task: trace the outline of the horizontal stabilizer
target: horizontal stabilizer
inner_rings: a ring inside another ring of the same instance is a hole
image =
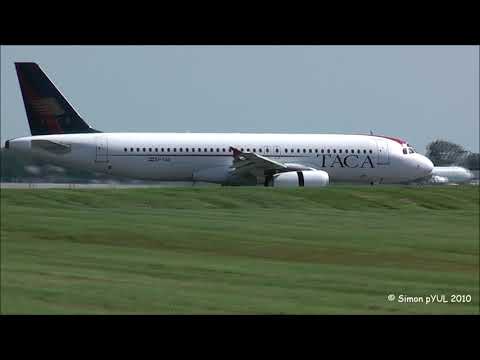
[[[40,140],[33,140],[31,141],[32,147],[33,150],[35,148],[40,149],[57,154],[63,154],[67,153],[71,151],[71,146],[66,144],[61,143],[48,140],[42,140],[38,139]]]

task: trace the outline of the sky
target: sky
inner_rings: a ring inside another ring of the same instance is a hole
[[[8,139],[30,135],[29,129],[14,66],[15,61],[37,62],[90,126],[105,132],[193,132],[344,133],[348,134],[369,133],[400,137],[412,144],[418,152],[425,153],[427,144],[438,138],[458,143],[470,151],[479,152],[479,46],[1,46],[1,143]]]

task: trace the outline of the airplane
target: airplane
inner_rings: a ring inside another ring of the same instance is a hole
[[[431,184],[462,184],[471,182],[474,178],[473,173],[467,169],[459,166],[434,166],[430,178],[425,179],[425,182]]]
[[[260,185],[278,187],[320,187],[339,182],[378,184],[397,183],[430,177],[434,165],[428,158],[418,153],[404,140],[390,136],[343,134],[281,134],[239,133],[112,133],[102,132],[89,126],[36,63],[26,62],[16,62],[15,67],[32,136],[6,140],[5,148],[32,154],[56,165],[144,180],[206,182],[227,185]]]

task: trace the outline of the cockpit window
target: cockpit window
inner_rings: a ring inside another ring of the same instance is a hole
[[[407,145],[406,143],[409,153],[415,153],[415,151],[412,145],[407,143]]]

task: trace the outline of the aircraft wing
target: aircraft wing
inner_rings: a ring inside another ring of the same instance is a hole
[[[268,173],[274,173],[278,171],[288,171],[288,167],[285,165],[275,161],[252,152],[243,152],[233,147],[229,147],[233,152],[234,159],[232,164],[231,171],[232,175],[241,176],[239,177],[249,174],[257,176],[262,176]]]

